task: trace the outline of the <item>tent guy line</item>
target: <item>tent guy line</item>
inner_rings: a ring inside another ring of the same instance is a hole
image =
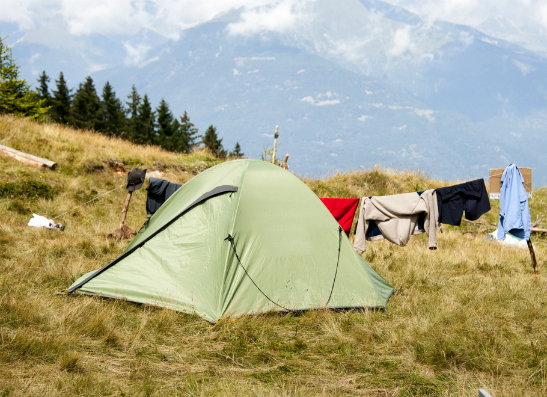
[[[64,215],[93,201],[99,198],[116,190],[121,188],[121,187],[125,186],[125,183],[105,193],[101,194],[90,200],[72,209],[54,217],[51,219],[56,219]]]

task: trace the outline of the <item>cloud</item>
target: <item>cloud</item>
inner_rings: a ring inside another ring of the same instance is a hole
[[[124,43],[127,54],[125,61],[125,65],[135,65],[141,63],[144,59],[147,53],[151,48],[150,46],[140,44],[135,47],[133,47],[129,42]]]
[[[298,26],[305,32],[311,32],[318,27],[312,24],[315,3],[322,7],[329,2],[312,0],[96,0],[92,2],[85,0],[1,0],[0,22],[16,23],[22,31],[36,28],[55,17],[60,17],[67,25],[72,35],[107,34],[134,34],[142,29],[149,29],[167,38],[178,39],[183,30],[209,20],[222,13],[242,8],[241,21],[229,24],[229,33],[236,35],[250,35],[262,32],[284,32]],[[427,26],[431,26],[433,21],[442,20],[476,27],[485,21],[495,19],[507,24],[506,28],[528,31],[530,27],[547,27],[547,4],[542,0],[384,0],[391,4],[403,7],[423,17]],[[340,40],[326,38],[324,44],[333,54],[340,53],[348,57],[352,56],[361,59],[359,54],[372,50],[385,35],[381,22],[382,14],[369,10],[367,23],[361,14],[348,16],[348,24],[361,23],[364,29],[359,37],[344,37]],[[408,52],[413,50],[413,44],[417,49],[420,32],[401,24],[393,33],[392,46],[386,49],[388,54],[404,56]],[[350,6],[349,2],[343,2],[328,10],[339,12]],[[344,30],[337,26],[326,32],[343,34]],[[328,24],[328,16],[323,15],[321,21]]]
[[[102,33],[133,34],[142,29],[150,29],[166,37],[176,39],[180,36],[181,31],[187,28],[210,20],[216,16],[235,8],[245,7],[250,8],[279,3],[274,0],[122,0],[96,0],[92,2],[85,0],[2,0],[0,16],[0,22],[16,23],[22,31],[37,27],[56,16],[61,16],[68,25],[72,35],[88,35],[94,33]]]
[[[48,19],[54,16],[56,12],[60,9],[61,5],[59,0],[45,0],[41,1],[37,0],[2,0],[0,16],[0,21],[8,22],[17,24],[21,30],[31,29],[37,26],[37,22]]]
[[[249,36],[261,32],[283,32],[293,27],[300,21],[308,17],[306,10],[306,5],[314,0],[282,0],[278,2],[253,9],[246,10],[241,15],[241,21],[229,24],[228,29],[229,33],[233,35],[242,35]]]
[[[412,45],[411,34],[410,35],[411,29],[410,25],[405,27],[397,30],[395,33],[393,41],[393,46],[390,50],[391,55],[397,56],[402,54],[408,50],[410,50]]]
[[[461,24],[469,25],[475,27],[487,20],[493,18],[501,17],[511,21],[521,28],[525,28],[531,24],[540,24],[547,28],[547,6],[544,0],[428,0],[383,0],[391,4],[401,6],[412,12],[427,18],[431,21],[440,20]]]

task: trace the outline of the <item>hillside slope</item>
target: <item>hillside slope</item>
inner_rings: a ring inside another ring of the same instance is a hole
[[[202,170],[220,162],[204,152],[183,156],[54,125],[43,125],[0,115],[0,143],[59,162],[58,172],[39,170],[0,156],[0,396],[106,396],[296,395],[438,396],[445,395],[476,396],[476,388],[483,387],[496,396],[537,396],[546,395],[547,325],[547,284],[545,280],[547,250],[544,239],[535,241],[542,277],[534,278],[528,251],[508,248],[457,232],[470,230],[479,235],[492,230],[498,214],[494,201],[493,210],[474,224],[464,222],[462,228],[443,228],[437,252],[427,250],[426,236],[415,236],[404,249],[384,241],[371,243],[363,258],[397,289],[388,304],[389,315],[382,311],[349,312],[311,311],[300,315],[270,314],[243,318],[211,326],[199,317],[132,303],[82,296],[70,297],[60,292],[83,273],[98,268],[119,255],[128,242],[107,240],[104,235],[117,228],[125,193],[122,187],[57,219],[67,226],[63,233],[26,227],[31,211],[51,218],[124,184],[123,168],[137,167],[159,170],[167,180],[183,183]],[[412,172],[376,169],[336,175],[328,179],[304,179],[308,186],[321,197],[355,197],[408,192],[447,184]],[[145,192],[143,188],[133,196],[127,224],[137,230],[145,219]],[[546,213],[547,189],[533,191],[536,198],[530,201],[533,219]]]

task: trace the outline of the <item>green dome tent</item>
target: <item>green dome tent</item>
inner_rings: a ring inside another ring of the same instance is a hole
[[[353,249],[348,239],[328,210],[314,193],[297,177],[273,164],[256,160],[235,160],[215,166],[194,177],[167,200],[135,237],[121,256],[102,268],[82,276],[67,290],[71,293],[81,293],[122,299],[165,307],[184,312],[196,313],[208,321],[276,310],[304,310],[318,308],[384,308],[393,288],[371,268]]]

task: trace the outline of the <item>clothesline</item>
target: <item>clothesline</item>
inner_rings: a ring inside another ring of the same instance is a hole
[[[54,218],[51,219],[56,219],[70,212],[87,204],[97,199],[122,187],[126,185],[127,184],[123,184],[105,193],[101,194],[90,200],[72,209],[54,217]]]

